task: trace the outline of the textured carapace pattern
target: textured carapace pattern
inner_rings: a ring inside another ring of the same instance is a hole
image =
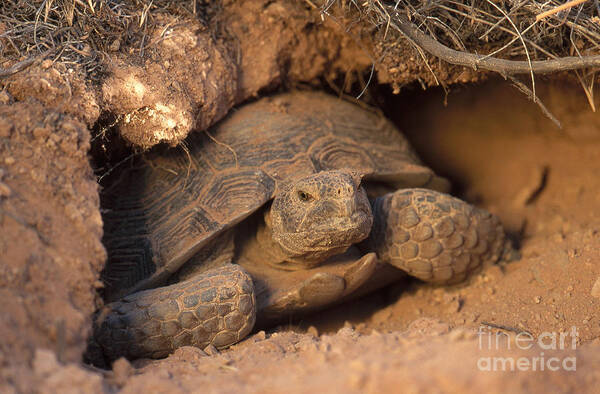
[[[506,246],[506,241],[504,231],[497,217],[486,211],[473,207],[465,202],[446,194],[424,189],[407,189],[388,194],[375,200],[373,205],[374,225],[367,244],[371,251],[375,251],[381,261],[389,263],[424,281],[440,284],[450,284],[462,281],[472,272],[486,263],[495,263],[501,258]]]
[[[225,347],[237,342],[250,333],[256,318],[256,304],[252,280],[241,266],[230,264],[198,275],[189,280],[169,286],[136,293],[116,302],[108,304],[100,311],[95,323],[95,340],[101,346],[104,356],[111,360],[123,356],[131,359],[143,357],[159,358],[164,357],[179,347],[189,345],[203,348],[210,344],[218,348]]]
[[[135,164],[124,164],[125,169],[113,183],[106,186],[101,194],[105,235],[103,240],[108,252],[108,264],[103,274],[106,298],[113,300],[136,291],[163,284],[169,274],[175,272],[217,234],[241,221],[271,199],[282,183],[324,170],[351,168],[367,178],[388,182],[393,185],[408,184],[414,187],[424,187],[437,179],[431,170],[423,167],[406,140],[391,123],[378,115],[336,98],[319,93],[299,92],[263,99],[232,112],[230,116],[209,131],[193,133],[182,145],[165,151],[151,152],[135,159]]]

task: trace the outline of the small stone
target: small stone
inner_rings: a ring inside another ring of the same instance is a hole
[[[337,334],[343,336],[356,336],[356,333],[352,327],[345,326],[340,329],[339,329]]]
[[[255,342],[257,342],[262,341],[266,339],[266,334],[264,330],[261,330],[253,336]]]
[[[57,360],[55,353],[50,350],[46,349],[36,349],[34,358],[33,363],[33,368],[36,374],[44,376],[52,373],[59,369],[60,365]]]
[[[8,197],[12,194],[12,190],[9,187],[9,186],[2,182],[0,182],[0,197]]]
[[[1,91],[0,94],[0,104],[9,104],[12,100],[12,98],[9,93],[5,91]]]
[[[595,282],[591,290],[591,295],[596,298],[600,298],[600,276]]]
[[[540,304],[541,302],[541,296],[536,296],[534,299],[534,301],[536,304]]]
[[[125,358],[121,357],[115,361],[112,365],[115,383],[119,386],[124,386],[129,376],[133,375],[134,369],[130,363]]]
[[[315,337],[318,337],[319,335],[318,329],[316,327],[311,325],[307,330],[307,333]],[[264,334],[264,331],[263,332]]]
[[[15,159],[13,157],[9,156],[5,158],[4,161],[6,165],[11,165],[15,163]]]

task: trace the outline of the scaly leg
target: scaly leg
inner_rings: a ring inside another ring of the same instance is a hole
[[[374,224],[370,236],[361,246],[377,253],[379,260],[393,265],[405,271],[410,275],[431,283],[444,284],[458,283],[484,264],[493,264],[503,257],[511,257],[514,252],[497,217],[486,211],[474,207],[463,201],[446,194],[425,189],[406,189],[377,198],[373,203]]]
[[[229,264],[223,267],[213,269],[197,275],[188,280],[168,286],[138,292],[125,297],[121,300],[106,305],[97,316],[94,329],[94,339],[101,349],[105,357],[112,360],[122,356],[132,359],[142,357],[160,358],[166,356],[177,348],[185,345],[203,348],[210,344],[218,348],[225,347],[237,342],[249,334],[254,324],[256,316],[256,305],[252,278],[239,265]]]

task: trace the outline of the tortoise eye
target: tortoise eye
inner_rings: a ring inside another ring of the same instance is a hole
[[[305,202],[312,200],[312,196],[306,192],[299,190],[297,193],[299,200]]]

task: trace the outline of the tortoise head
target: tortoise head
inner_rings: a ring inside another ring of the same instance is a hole
[[[348,170],[324,171],[301,178],[283,187],[276,196],[266,217],[267,225],[272,229],[272,238],[281,248],[286,257],[286,261],[297,263],[304,267],[314,266],[330,257],[344,252],[353,244],[360,242],[368,236],[373,222],[371,207],[364,188],[360,185],[361,177],[358,173]]]

